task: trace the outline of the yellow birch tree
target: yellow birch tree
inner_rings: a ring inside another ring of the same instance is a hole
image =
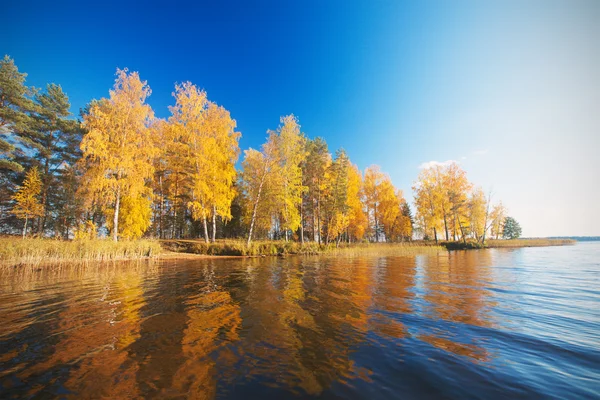
[[[368,228],[368,223],[367,216],[364,210],[364,205],[362,200],[363,190],[363,181],[361,172],[356,165],[351,165],[348,169],[348,187],[347,202],[346,204],[349,209],[349,215],[348,228],[349,234],[353,236],[356,240],[362,239]]]
[[[289,231],[295,231],[300,227],[301,221],[299,208],[302,201],[302,195],[306,188],[303,184],[302,179],[302,171],[301,166],[307,155],[305,138],[301,133],[297,118],[292,114],[279,119],[281,124],[277,130],[277,159],[278,157],[281,176],[281,186],[279,192],[279,199],[278,203],[281,207],[279,213],[281,220],[281,227],[284,231],[287,242]]]
[[[153,176],[154,169],[152,160],[156,152],[150,134],[149,125],[153,117],[153,110],[145,102],[151,91],[146,81],[141,81],[137,72],[129,73],[127,69],[122,70],[118,69],[115,84],[109,98],[93,102],[84,116],[84,126],[87,131],[83,138],[80,146],[83,153],[81,163],[85,170],[83,181],[87,192],[98,203],[112,211],[112,237],[116,241],[119,235],[119,217],[121,202],[124,197],[135,199],[150,196],[151,191],[147,183]]]

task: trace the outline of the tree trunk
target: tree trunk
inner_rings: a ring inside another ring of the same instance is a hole
[[[377,214],[377,206],[378,205],[374,204],[374,213],[375,231],[375,242],[378,243],[379,241],[379,236],[378,232],[379,230]]]
[[[247,247],[249,247],[251,242],[257,211],[258,206],[260,199],[265,178],[266,172],[266,164],[265,166],[265,170],[263,173],[259,187],[256,199],[254,203],[253,210],[250,227],[247,242]]]
[[[449,233],[447,223],[447,218],[445,212],[444,213],[444,218],[443,216],[445,232],[446,237],[446,241],[450,240],[449,239]]]
[[[28,219],[27,215],[25,219],[22,235],[22,238],[25,239],[26,235],[27,225]]]
[[[203,218],[203,224],[205,240],[206,243],[209,243],[209,237],[207,225],[207,219],[205,215]]]
[[[212,242],[214,243],[216,240],[216,208],[217,207],[213,206],[212,225]]]
[[[303,201],[301,201],[300,208],[300,216],[301,220],[300,229],[300,233],[301,243],[304,244],[304,225],[303,206]]]
[[[312,226],[313,230],[313,240],[315,243],[318,239],[317,238],[317,232],[316,213],[316,199],[312,198],[312,218],[313,222]]]
[[[320,195],[320,191],[319,193],[319,197],[317,201],[317,229],[318,239],[318,243],[321,244],[321,228],[320,224],[321,218],[320,207],[321,209]]]
[[[466,245],[466,239],[463,228],[462,224],[460,221],[460,220],[456,214],[455,215],[455,221],[458,223],[461,234],[462,239],[464,244]]]
[[[437,230],[434,226],[433,231],[434,229],[434,237],[436,245],[438,244]]]
[[[115,242],[118,241],[118,222],[120,206],[120,189],[118,189],[117,192],[116,196],[115,209],[113,219],[113,239]]]
[[[47,219],[48,211],[48,201],[49,181],[48,183],[49,175],[49,161],[50,160],[46,159],[44,169],[44,181],[43,186],[42,199],[41,203],[44,208],[44,213],[41,219],[40,224],[38,228],[38,232],[42,237],[43,235]]]
[[[163,224],[164,204],[164,193],[162,181],[162,175],[160,175],[159,178],[160,195],[159,216],[159,237],[160,239],[164,239],[164,228]]]
[[[177,234],[177,208],[178,186],[179,176],[177,172],[176,174],[175,181],[175,192],[173,198],[173,225],[171,231],[172,229],[172,239],[175,239]]]
[[[488,229],[489,207],[490,208],[491,197],[492,193],[491,194],[491,188],[490,191],[488,195],[488,199],[486,208],[486,212],[484,226],[484,231],[482,237],[482,244],[485,245],[486,234]]]

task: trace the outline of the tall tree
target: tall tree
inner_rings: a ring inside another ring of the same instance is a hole
[[[326,176],[327,197],[325,203],[327,218],[327,233],[326,240],[327,244],[331,239],[337,239],[338,244],[341,235],[346,229],[350,221],[348,213],[347,199],[348,195],[348,171],[350,164],[349,159],[344,149],[336,150],[335,158],[329,167]]]
[[[304,198],[303,215],[311,215],[307,220],[312,229],[312,240],[321,243],[322,223],[322,215],[321,217],[322,204],[325,194],[327,175],[331,162],[331,156],[328,150],[327,144],[324,139],[319,137],[308,141],[306,146],[307,156],[302,166],[303,176],[303,183],[307,188]]]
[[[24,224],[22,234],[23,238],[25,238],[27,228],[28,220],[34,217],[43,215],[43,206],[38,199],[41,192],[42,185],[37,168],[33,166],[28,172],[22,186],[21,186],[13,197],[15,204],[11,212],[20,219],[24,219]]]
[[[235,182],[237,174],[235,168],[235,164],[239,156],[239,141],[241,134],[235,131],[236,121],[231,118],[229,111],[210,102],[207,112],[207,117],[205,121],[207,138],[204,143],[208,145],[209,154],[205,159],[208,163],[207,171],[209,186],[211,190],[210,205],[212,209],[212,242],[216,240],[216,219],[218,215],[223,221],[228,221],[232,218],[231,209],[232,202],[236,195]]]
[[[31,98],[33,90],[24,85],[27,74],[20,72],[12,59],[7,54],[0,62],[0,169],[15,171],[19,172],[23,171],[22,165],[15,161],[13,153],[15,149],[14,142],[18,140],[22,132],[29,130],[31,121],[28,114],[35,108]]]
[[[61,180],[63,170],[74,165],[81,155],[80,144],[83,131],[78,120],[71,119],[69,99],[60,86],[55,84],[48,84],[45,92],[39,92],[35,95],[36,111],[32,115],[30,129],[25,130],[21,135],[21,140],[28,147],[30,156],[41,169],[42,190],[41,199],[44,210],[44,214],[38,224],[38,233],[43,234],[51,213],[55,218],[60,211],[55,205],[56,199],[67,188],[63,186],[69,182]]]
[[[399,235],[399,220],[401,216],[401,205],[404,200],[403,195],[401,191],[397,191],[393,185],[389,176],[384,175],[378,190],[378,208],[381,230],[384,232],[386,241],[393,241],[397,239]]]
[[[269,140],[263,146],[262,152],[252,149],[246,150],[244,160],[242,164],[242,172],[240,185],[244,196],[247,214],[246,218],[249,222],[249,228],[247,241],[247,245],[249,246],[256,228],[268,228],[270,225],[272,212],[275,208],[276,197],[275,195],[279,177],[278,170],[277,160],[272,149],[274,147],[275,133],[271,132],[269,136]]]
[[[169,121],[175,134],[175,141],[181,151],[174,153],[183,160],[183,173],[188,175],[186,185],[190,185],[191,199],[188,203],[193,219],[203,221],[205,241],[209,241],[207,220],[212,214],[212,241],[216,239],[216,221],[217,215],[225,220],[231,219],[231,204],[235,196],[234,183],[236,177],[235,164],[239,155],[239,143],[240,133],[235,131],[236,123],[226,109],[208,101],[206,93],[188,81],[181,85],[177,85],[175,93],[176,105],[171,108],[172,116]]]
[[[455,162],[448,165],[443,172],[442,183],[448,201],[450,213],[449,217],[452,228],[453,238],[455,241],[458,233],[465,243],[466,241],[464,226],[467,220],[467,211],[466,207],[469,192],[472,188],[472,184],[467,179],[466,172]]]
[[[483,240],[487,228],[486,223],[487,209],[486,211],[487,203],[485,195],[481,188],[476,188],[472,192],[468,201],[468,213],[470,226],[470,230],[475,239],[479,242]]]
[[[112,234],[114,241],[118,240],[119,232],[119,217],[121,202],[124,197],[131,199],[150,196],[148,182],[154,174],[153,158],[156,152],[150,133],[149,124],[153,117],[153,111],[145,101],[151,92],[149,87],[145,81],[141,81],[137,72],[129,73],[127,69],[121,70],[117,69],[115,84],[109,98],[94,102],[89,106],[89,111],[84,117],[84,127],[88,130],[81,143],[83,153],[82,164],[85,168],[84,183],[93,199],[107,207],[112,215]]]
[[[441,187],[438,183],[438,177],[440,176],[439,165],[434,167],[425,169],[420,172],[416,182],[414,183],[413,188],[417,216],[427,237],[430,231],[432,232],[436,243],[438,240],[438,231],[442,226],[443,216],[442,207],[442,203],[444,195]]]
[[[364,193],[367,212],[367,217],[372,221],[371,226],[373,230],[373,235],[375,242],[379,242],[379,236],[381,229],[381,210],[380,208],[382,183],[386,180],[385,175],[381,172],[380,167],[376,165],[371,165],[365,170],[364,179]]]
[[[490,215],[491,223],[490,222],[491,230],[491,235],[497,239],[502,235],[503,227],[504,222],[506,217],[506,210],[501,201],[500,203],[494,206]]]
[[[206,92],[199,89],[189,81],[176,86],[173,95],[176,100],[176,104],[170,108],[172,115],[169,119],[174,145],[177,149],[174,153],[175,158],[180,160],[181,175],[176,175],[175,198],[180,197],[182,191],[189,191],[190,199],[187,204],[193,219],[203,222],[205,242],[209,242],[207,220],[211,211],[209,202],[211,194],[208,183],[207,164],[208,146],[204,141],[206,137],[205,132],[205,121],[209,103]]]
[[[411,240],[412,238],[414,223],[412,212],[408,203],[406,200],[402,199],[401,205],[401,209],[400,220],[398,224],[399,226],[398,231],[399,229],[399,234],[403,240]]]
[[[364,205],[362,200],[363,194],[363,181],[361,172],[355,165],[351,165],[348,171],[348,183],[347,202],[346,204],[349,209],[348,234],[358,240],[362,239],[368,228],[368,223],[367,216],[364,209]]]
[[[277,204],[281,205],[278,213],[281,220],[281,227],[284,231],[286,241],[287,241],[289,232],[297,230],[301,224],[300,207],[302,200],[302,195],[306,188],[303,184],[301,164],[304,162],[307,154],[305,150],[305,137],[301,134],[298,119],[292,114],[281,118],[279,126],[276,133],[277,142],[277,156],[281,177]]]

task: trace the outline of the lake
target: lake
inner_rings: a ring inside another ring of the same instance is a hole
[[[96,266],[5,270],[1,272],[0,301],[0,398],[196,398],[200,399],[285,398],[411,399],[494,398],[600,398],[600,242],[557,247],[460,251],[418,256],[373,256],[171,260]]]

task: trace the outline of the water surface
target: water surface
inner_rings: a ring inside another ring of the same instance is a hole
[[[192,260],[32,270],[23,268],[0,273],[0,398],[290,398],[294,397],[387,399],[392,398],[600,398],[600,243],[584,243],[577,246],[449,252],[423,256],[309,257]]]

